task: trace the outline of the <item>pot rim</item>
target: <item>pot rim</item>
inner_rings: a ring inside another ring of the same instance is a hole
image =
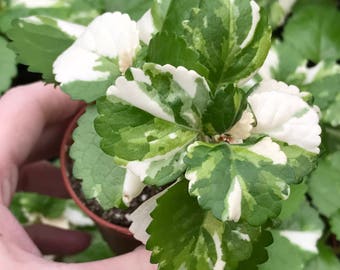
[[[69,177],[69,173],[66,166],[67,162],[67,157],[69,148],[72,143],[72,134],[77,126],[77,122],[79,118],[83,115],[86,110],[86,106],[84,106],[74,117],[69,124],[63,137],[60,149],[60,164],[63,181],[66,188],[71,197],[86,215],[88,215],[93,221],[101,226],[117,231],[125,235],[133,238],[133,234],[129,230],[128,228],[108,222],[94,213],[89,209],[86,206],[80,199],[72,188],[71,183]]]

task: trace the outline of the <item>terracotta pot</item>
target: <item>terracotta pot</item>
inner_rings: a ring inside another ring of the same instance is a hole
[[[60,151],[60,162],[62,175],[65,186],[69,193],[72,198],[81,209],[87,215],[95,222],[102,234],[104,238],[111,248],[115,254],[122,254],[131,251],[142,243],[133,238],[132,233],[128,229],[128,228],[113,224],[103,219],[97,215],[87,208],[85,204],[81,201],[73,189],[70,181],[69,176],[72,172],[69,171],[71,160],[68,154],[69,149],[73,142],[72,135],[73,131],[77,126],[77,121],[84,112],[85,108],[79,112],[71,122],[68,127],[65,133],[62,143]]]

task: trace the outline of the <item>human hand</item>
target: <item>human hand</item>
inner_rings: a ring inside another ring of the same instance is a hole
[[[36,226],[25,229],[21,226],[7,208],[16,189],[39,192],[44,194],[61,197],[68,196],[62,185],[60,171],[53,167],[47,162],[43,161],[57,155],[63,133],[68,122],[81,106],[79,102],[71,101],[65,94],[49,85],[45,86],[41,83],[36,83],[25,86],[21,86],[13,89],[0,98],[0,140],[1,144],[0,151],[0,259],[1,269],[50,270],[103,270],[113,269],[122,270],[126,269],[141,270],[158,269],[149,263],[150,254],[143,248],[139,248],[130,253],[110,259],[95,262],[78,264],[66,264],[47,261],[42,258],[41,253],[55,253],[63,255],[79,251],[88,245],[89,237],[84,233],[72,231],[66,231],[46,226]],[[48,182],[44,181],[48,177]]]

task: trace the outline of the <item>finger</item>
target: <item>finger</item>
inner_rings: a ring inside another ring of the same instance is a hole
[[[0,204],[0,242],[6,245],[15,245],[25,252],[33,254],[40,257],[40,252],[29,237],[23,228],[6,207],[5,207]],[[0,260],[1,258],[1,254],[0,252]],[[0,264],[1,266],[1,259]]]
[[[53,159],[59,156],[59,152],[61,143],[65,132],[68,126],[71,121],[72,117],[62,123],[46,126],[33,148],[33,151],[29,155],[25,161],[25,163],[30,163],[41,160],[48,160]]]
[[[134,270],[156,270],[158,265],[150,264],[150,252],[146,251],[145,248],[138,248],[132,252],[119,256],[109,259],[95,262],[78,264],[71,264],[67,265],[65,264],[61,264],[58,269],[63,270],[97,270],[110,269],[129,270],[133,269]]]
[[[35,192],[55,197],[64,198],[69,198],[69,195],[62,182],[62,178],[60,170],[46,161],[42,161],[24,165],[21,169],[19,175],[19,180],[18,182],[17,191]]]
[[[55,89],[51,84],[46,86],[41,83],[35,83],[27,86],[14,88],[6,94],[0,99],[0,120],[2,124],[3,122],[0,138],[7,142],[2,149],[2,156],[6,155],[6,158],[8,158],[17,164],[21,164],[26,158],[36,144],[45,127],[52,124],[60,123],[71,117],[79,108],[80,102],[71,101],[69,97],[58,89]]]
[[[73,255],[82,251],[88,247],[91,241],[91,236],[87,233],[78,231],[66,230],[61,229],[47,225],[39,224],[35,224],[25,228],[26,232],[28,233],[32,240],[43,254],[51,254],[59,256]]]
[[[79,108],[82,104],[70,100],[68,96],[52,86],[45,86],[41,83],[35,83],[30,85],[15,88],[5,94],[0,100],[0,121],[2,125],[0,132],[0,141],[5,142],[1,147],[0,158],[0,203],[9,203],[11,193],[15,191],[17,176],[16,168],[25,161],[37,143],[44,129],[47,125],[51,125],[62,122],[71,117]]]

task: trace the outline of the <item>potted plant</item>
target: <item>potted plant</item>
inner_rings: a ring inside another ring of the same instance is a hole
[[[150,9],[137,22],[121,12],[103,13],[86,26],[41,16],[27,17],[18,21],[8,33],[13,42],[11,46],[25,61],[29,62],[51,82],[55,82],[74,99],[84,100],[88,104],[75,129],[75,121],[70,126],[69,133],[73,130],[73,143],[68,152],[73,162],[68,162],[64,154],[69,148],[62,148],[62,163],[70,167],[64,169],[64,176],[71,170],[74,179],[66,180],[77,186],[78,193],[92,210],[106,219],[131,222],[130,231],[152,251],[152,262],[158,263],[160,269],[254,269],[267,260],[266,248],[275,254],[275,242],[300,248],[309,253],[300,257],[310,259],[323,228],[315,221],[308,235],[290,223],[296,213],[302,212],[315,214],[305,199],[306,185],[303,181],[315,168],[321,141],[319,119],[320,110],[314,104],[309,85],[314,80],[303,55],[296,66],[287,63],[285,73],[276,72],[275,55],[281,42],[275,41],[271,50],[271,31],[264,8],[254,1],[185,1],[155,1]],[[27,43],[48,47],[53,42],[59,48],[38,52],[45,56],[38,66],[36,56],[26,47]],[[285,5],[279,19],[274,20],[275,13],[270,13],[273,28],[283,23],[283,13],[289,11]],[[284,52],[297,53],[293,46],[280,50],[280,61],[288,60]],[[288,37],[294,44],[294,25],[287,27]],[[263,6],[268,5],[274,10],[268,1],[257,1]],[[329,75],[330,71],[323,71],[319,76]],[[30,33],[24,41],[22,33]],[[274,249],[268,247],[274,241]]]

